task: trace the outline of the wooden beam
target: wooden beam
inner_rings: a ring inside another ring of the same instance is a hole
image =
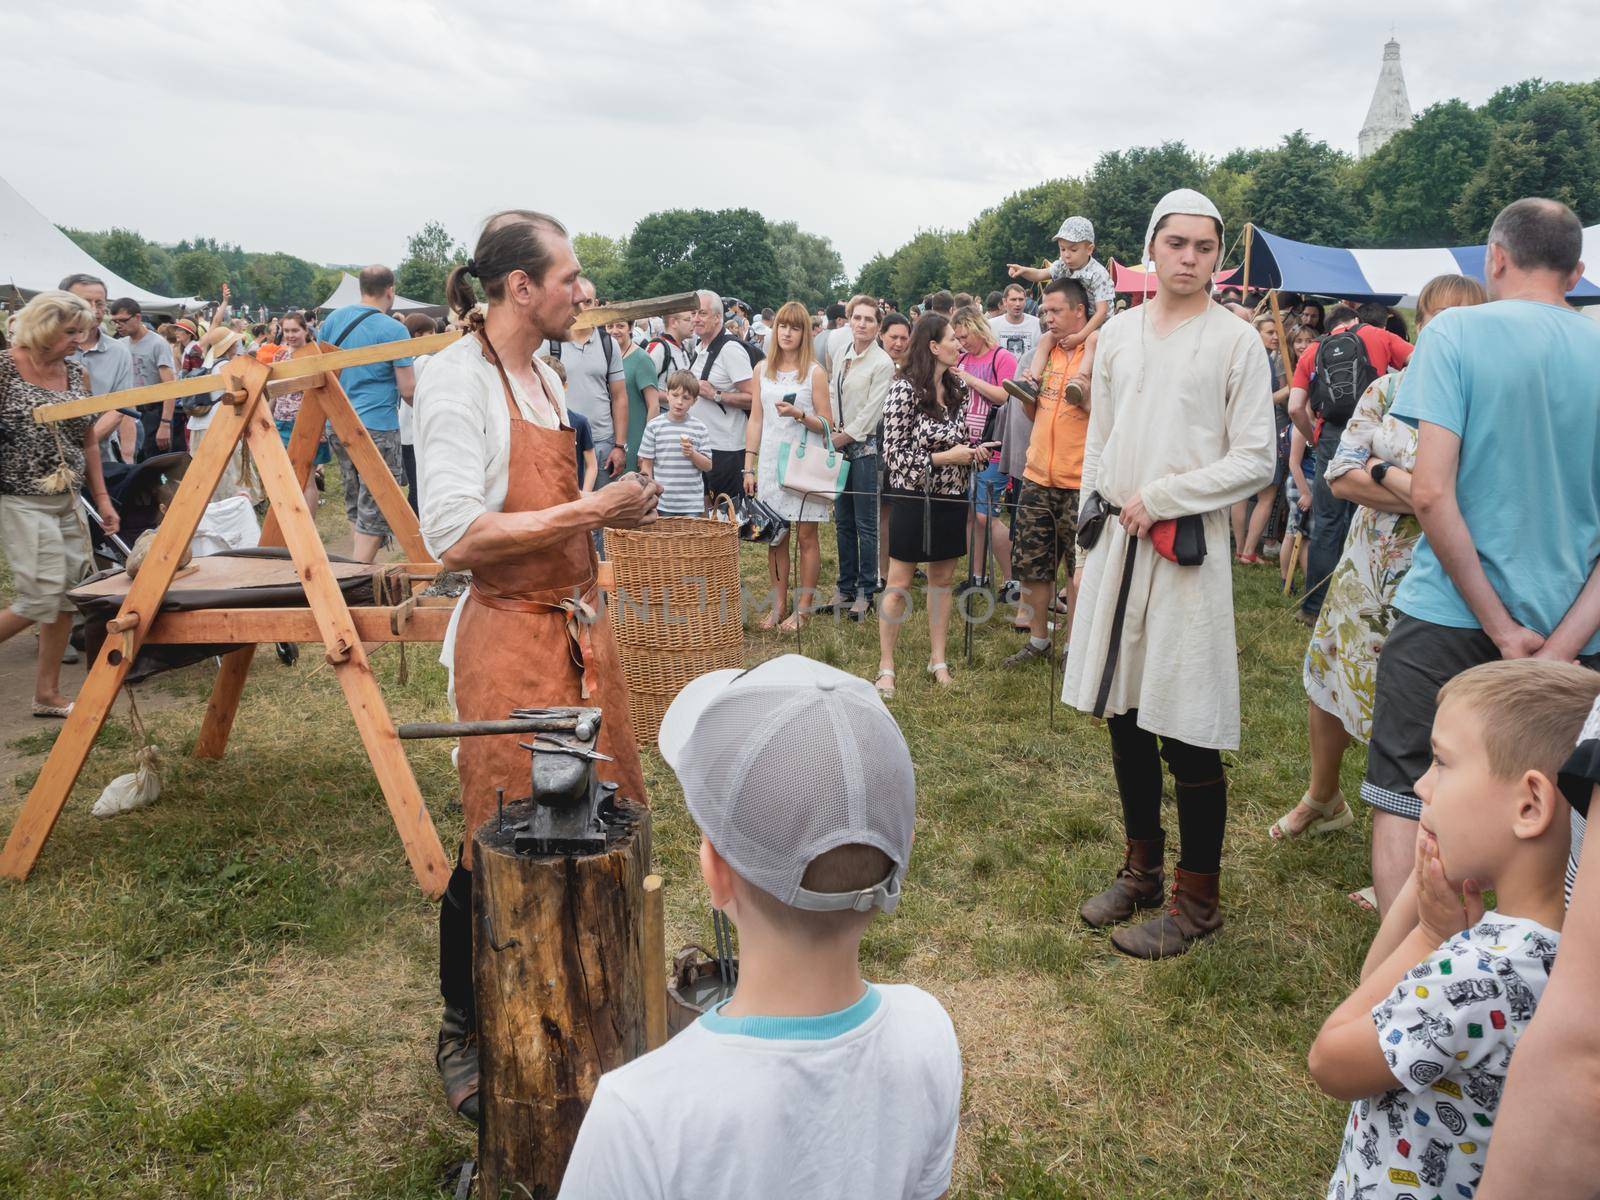
[[[334,376],[324,373],[316,377],[321,382],[307,390],[304,394],[287,449],[291,464],[302,492],[314,469],[316,453],[321,439],[325,422],[324,391],[327,384]],[[281,546],[283,542],[277,512],[270,507],[263,524],[260,543],[267,546]]]
[[[698,292],[690,292],[615,303],[596,307],[579,314],[572,328],[572,332],[581,332],[620,320],[630,321],[655,316],[665,316],[698,308],[699,302]]]
[[[146,642],[164,644],[220,644],[239,643],[249,645],[280,642],[314,643],[322,640],[317,618],[309,608],[217,608],[183,612],[169,612],[159,615],[144,638]],[[349,608],[349,614],[358,639],[364,643],[417,642],[442,642],[454,606],[448,607],[411,607],[403,634],[394,634],[392,622],[398,608],[383,606]]]
[[[248,644],[224,656],[207,707],[193,753],[196,758],[219,759],[223,757],[242,693],[256,649],[255,644]],[[163,620],[158,617],[146,639],[148,643],[168,640],[156,636]]]
[[[263,403],[252,406],[245,435],[270,501],[279,514],[282,537],[294,561],[333,670],[338,679],[416,878],[429,899],[441,896],[449,880],[450,867],[362,646],[362,639],[329,564],[327,554],[276,426]]]
[[[27,877],[71,793],[89,753],[167,591],[203,513],[244,430],[247,414],[256,404],[220,406],[196,455],[161,523],[149,551],[120,608],[118,618],[138,617],[133,627],[121,636],[107,638],[75,699],[73,707],[17,817],[0,856],[0,876],[18,881]],[[243,360],[237,368],[230,366],[224,386],[249,386],[257,400],[267,369],[253,360]]]
[[[367,365],[436,352],[443,349],[462,335],[458,330],[424,337],[345,350],[326,343],[318,343],[321,353],[303,354],[265,368],[273,381],[303,379],[349,367]],[[34,411],[35,420],[43,423],[104,412],[121,407],[137,407],[219,390],[219,376],[203,375],[114,393],[41,406]],[[243,354],[233,362],[249,358]]]
[[[357,472],[377,503],[390,529],[410,559],[425,560],[430,556],[421,534],[417,516],[339,383],[330,377],[325,386],[316,393],[328,420],[345,448]],[[304,487],[305,474],[297,472],[300,487]],[[297,435],[302,423],[297,420]]]

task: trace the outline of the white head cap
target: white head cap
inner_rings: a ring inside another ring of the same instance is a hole
[[[1221,230],[1222,218],[1217,206],[1207,197],[1194,189],[1180,188],[1164,195],[1154,208],[1148,225],[1142,253],[1144,269],[1148,272],[1153,269],[1153,255],[1151,247],[1157,226],[1164,217],[1171,215],[1190,215],[1215,218]]]

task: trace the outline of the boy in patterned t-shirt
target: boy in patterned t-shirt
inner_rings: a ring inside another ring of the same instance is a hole
[[[1331,1200],[1378,1200],[1383,1197],[1471,1197],[1479,1180],[1511,1055],[1543,992],[1557,951],[1564,912],[1563,875],[1569,844],[1569,808],[1557,784],[1558,774],[1600,688],[1600,674],[1571,664],[1525,659],[1481,665],[1453,678],[1441,690],[1432,734],[1433,764],[1415,787],[1422,801],[1416,869],[1384,920],[1365,962],[1361,986],[1330,1015],[1309,1052],[1310,1072],[1327,1094],[1353,1101],[1340,1156],[1326,1193]],[[1482,894],[1493,888],[1497,909],[1484,912]]]

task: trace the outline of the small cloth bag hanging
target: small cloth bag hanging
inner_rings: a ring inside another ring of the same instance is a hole
[[[825,420],[818,442],[812,442],[813,432],[807,429],[798,443],[784,442],[779,446],[777,476],[781,487],[809,498],[835,500],[846,487],[850,464],[841,451],[833,446],[831,424]]]

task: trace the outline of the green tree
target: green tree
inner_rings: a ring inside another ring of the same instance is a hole
[[[263,305],[274,311],[303,307],[317,302],[321,297],[313,297],[313,285],[317,269],[307,261],[285,253],[254,254],[244,272],[248,290],[244,300],[253,305]]]
[[[1486,115],[1457,99],[1431,106],[1420,115],[1410,129],[1400,132],[1358,167],[1357,186],[1366,215],[1363,241],[1379,247],[1424,247],[1457,244],[1470,240],[1470,233],[1458,225],[1452,210],[1486,157],[1493,134],[1493,123]]]
[[[650,214],[640,219],[628,239],[622,272],[626,291],[634,297],[668,294],[710,285],[697,282],[692,259],[696,246],[697,231],[708,214],[703,210],[674,209]]]
[[[802,231],[795,222],[769,223],[769,235],[777,262],[782,296],[786,300],[796,300],[811,310],[841,297],[848,284],[842,259],[828,238]]]
[[[581,233],[573,236],[572,243],[585,275],[594,283],[598,297],[607,300],[623,299],[624,264],[627,238],[616,239],[600,233]]]
[[[1583,85],[1554,85],[1534,94],[1514,109],[1512,116],[1494,131],[1486,156],[1451,211],[1457,227],[1475,241],[1482,240],[1499,210],[1515,199],[1536,195],[1566,202],[1587,225],[1600,219],[1600,104],[1594,87]]]
[[[952,234],[943,230],[924,230],[917,233],[912,240],[895,252],[890,275],[891,293],[904,307],[921,302],[926,294],[948,286],[951,276],[949,250]]]
[[[1055,256],[1054,237],[1064,218],[1086,212],[1086,189],[1083,181],[1072,177],[1047,181],[1011,194],[993,208],[981,214],[969,228],[968,234],[973,242],[982,277],[973,283],[985,291],[1003,286],[1007,279],[1006,266],[1011,263],[1036,266]]]
[[[307,308],[322,304],[337,288],[342,281],[342,271],[331,268],[319,268],[315,270],[310,288],[310,298],[307,304]]]
[[[1350,157],[1298,130],[1284,138],[1280,146],[1262,155],[1254,170],[1246,194],[1251,220],[1272,232],[1300,241],[1347,246],[1357,228],[1349,177]]]
[[[417,301],[434,304],[445,304],[445,284],[450,271],[468,258],[464,247],[455,242],[440,221],[429,221],[415,234],[409,238],[406,255],[396,270],[396,289],[398,294]]]
[[[893,259],[889,256],[879,253],[865,263],[856,279],[853,290],[858,293],[869,295],[881,299],[888,298],[899,299],[894,292],[892,283]]]
[[[186,296],[212,298],[219,296],[222,285],[228,278],[227,266],[220,256],[211,250],[191,249],[177,254],[173,264],[174,280],[178,292]]]
[[[1246,222],[1254,219],[1249,207],[1249,192],[1254,172],[1269,150],[1240,148],[1229,153],[1214,165],[1203,190],[1216,204],[1222,216],[1227,234],[1231,238],[1241,230]]]
[[[780,272],[766,221],[751,209],[691,210],[676,209],[650,214],[640,220],[628,240],[622,275],[628,291],[636,298],[708,287],[725,297],[736,296],[758,308],[782,301]]]
[[[1146,229],[1155,203],[1167,192],[1177,188],[1203,188],[1211,171],[1207,160],[1180,141],[1170,141],[1157,146],[1109,152],[1101,156],[1085,180],[1085,206],[1096,227],[1097,242],[1096,257],[1102,260],[1114,257],[1125,263],[1136,264],[1142,260]]]
[[[104,238],[101,244],[99,259],[107,269],[141,288],[149,288],[147,281],[151,272],[150,258],[146,252],[144,239],[135,232],[122,228],[113,228]]]

